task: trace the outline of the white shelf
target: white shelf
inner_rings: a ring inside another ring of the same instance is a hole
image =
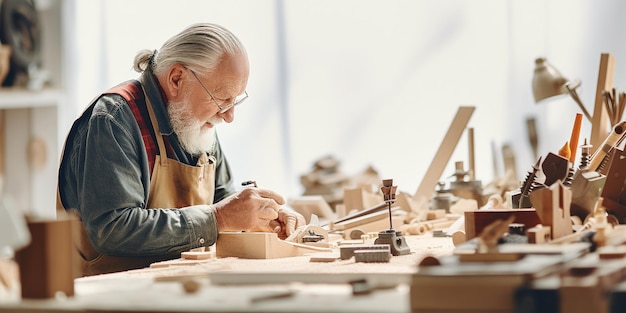
[[[32,108],[43,107],[58,106],[63,97],[63,93],[61,89],[45,88],[41,90],[30,90],[22,88],[0,88],[0,109],[9,109]]]
[[[16,205],[22,212],[41,217],[54,217],[56,212],[56,189],[61,140],[60,131],[64,133],[65,129],[60,121],[65,119],[64,115],[68,97],[63,87],[63,60],[64,37],[62,33],[64,5],[69,5],[70,1],[56,0],[48,0],[45,7],[39,8],[39,18],[41,26],[41,70],[49,74],[47,83],[41,90],[32,90],[25,87],[0,87],[0,108],[3,112],[3,127],[1,131],[4,138],[3,154],[4,168],[3,174],[4,182],[2,195],[13,199]]]

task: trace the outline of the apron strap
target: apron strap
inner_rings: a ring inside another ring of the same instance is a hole
[[[144,85],[143,76],[138,80],[140,80],[150,119],[154,129],[160,156],[159,161],[162,166],[167,166],[167,154],[164,142],[163,137],[160,132],[158,122],[155,115],[154,110],[148,96],[145,91]]]

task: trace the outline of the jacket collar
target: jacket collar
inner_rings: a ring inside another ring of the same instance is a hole
[[[162,135],[170,135],[173,133],[173,129],[170,123],[168,114],[166,108],[166,101],[165,96],[160,86],[156,77],[149,66],[143,73],[139,79],[145,90],[146,94],[149,99],[155,113],[157,121],[159,125],[159,130]]]

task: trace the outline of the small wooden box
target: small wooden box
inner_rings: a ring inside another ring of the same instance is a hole
[[[57,292],[62,292],[69,296],[74,296],[74,269],[73,264],[74,254],[71,227],[71,218],[64,218],[55,220],[31,220],[27,222],[31,235],[31,241],[29,245],[15,252],[15,258],[19,266],[21,285],[22,298],[53,298]]]

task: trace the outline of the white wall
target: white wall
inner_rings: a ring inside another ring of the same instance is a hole
[[[526,117],[535,116],[538,120],[541,154],[558,150],[569,138],[577,107],[571,99],[563,98],[546,105],[534,105],[530,88],[535,57],[545,56],[568,77],[582,79],[581,98],[592,111],[600,53],[609,52],[617,57],[615,85],[620,91],[625,81],[626,52],[620,43],[626,21],[616,16],[626,5],[618,0],[547,0],[518,1],[484,0],[480,1],[446,0],[433,1],[319,0],[314,1],[246,0],[222,1],[187,0],[183,3],[161,0],[126,0],[88,1],[68,0],[74,9],[76,27],[73,33],[77,57],[70,71],[80,88],[70,87],[76,107],[83,108],[99,90],[137,76],[132,70],[132,61],[138,49],[158,49],[163,41],[189,24],[201,21],[215,22],[230,28],[247,46],[252,68],[248,86],[250,99],[237,110],[234,124],[220,126],[219,133],[238,180],[256,179],[262,186],[273,188],[287,196],[299,195],[302,191],[298,176],[309,171],[314,161],[326,155],[333,155],[342,162],[341,169],[348,174],[355,174],[371,164],[383,178],[393,178],[400,190],[415,193],[459,105],[475,105],[476,109],[469,126],[474,128],[476,145],[476,177],[486,184],[493,179],[492,142],[499,148],[504,143],[512,144],[518,160],[518,172],[522,177],[534,162],[526,135]],[[454,161],[467,161],[467,137],[463,136],[443,177],[452,175]],[[583,125],[583,132],[590,135],[590,127]]]

